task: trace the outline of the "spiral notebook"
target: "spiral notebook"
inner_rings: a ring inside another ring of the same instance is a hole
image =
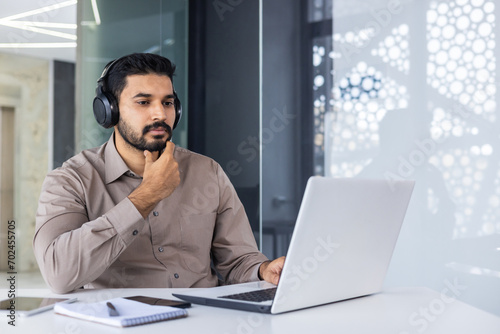
[[[160,306],[150,305],[135,301],[122,298],[114,298],[114,299],[93,303],[56,304],[54,308],[54,312],[61,315],[72,317],[89,321],[119,327],[128,327],[169,320],[187,317],[187,310],[166,306]],[[107,302],[111,302],[119,315],[110,315]]]

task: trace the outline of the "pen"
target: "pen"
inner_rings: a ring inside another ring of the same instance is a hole
[[[107,302],[106,304],[108,308],[108,312],[109,316],[119,316],[119,314],[115,307],[114,306],[111,302]]]

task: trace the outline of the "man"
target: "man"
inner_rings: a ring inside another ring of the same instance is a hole
[[[114,127],[114,132],[107,143],[99,147],[83,151],[46,176],[40,196],[33,247],[43,276],[53,291],[63,294],[79,288],[108,288],[207,287],[262,279],[277,284],[285,258],[270,261],[258,251],[244,209],[227,177],[219,165],[211,159],[175,146],[171,141],[172,131],[180,117],[180,103],[173,87],[174,65],[166,58],[151,54],[133,54],[118,59],[107,66],[98,82],[94,110],[96,118],[101,125]]]

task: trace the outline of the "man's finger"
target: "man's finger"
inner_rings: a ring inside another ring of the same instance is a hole
[[[152,153],[147,150],[144,151],[145,160],[146,164],[149,164],[153,162]]]
[[[167,154],[168,156],[172,156],[175,148],[175,144],[173,142],[169,141],[167,141],[165,150],[163,154]]]

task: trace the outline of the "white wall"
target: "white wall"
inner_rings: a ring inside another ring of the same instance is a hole
[[[0,53],[0,106],[14,108],[14,127],[9,145],[14,144],[14,168],[12,177],[13,181],[13,194],[10,199],[13,206],[13,216],[3,217],[0,223],[3,227],[1,231],[6,231],[5,227],[10,219],[15,221],[16,249],[16,271],[23,271],[37,270],[37,266],[32,248],[32,240],[35,229],[35,216],[42,183],[48,170],[49,160],[49,116],[51,112],[49,79],[50,75],[50,61],[26,56],[6,54]],[[0,245],[5,251],[4,245]]]

